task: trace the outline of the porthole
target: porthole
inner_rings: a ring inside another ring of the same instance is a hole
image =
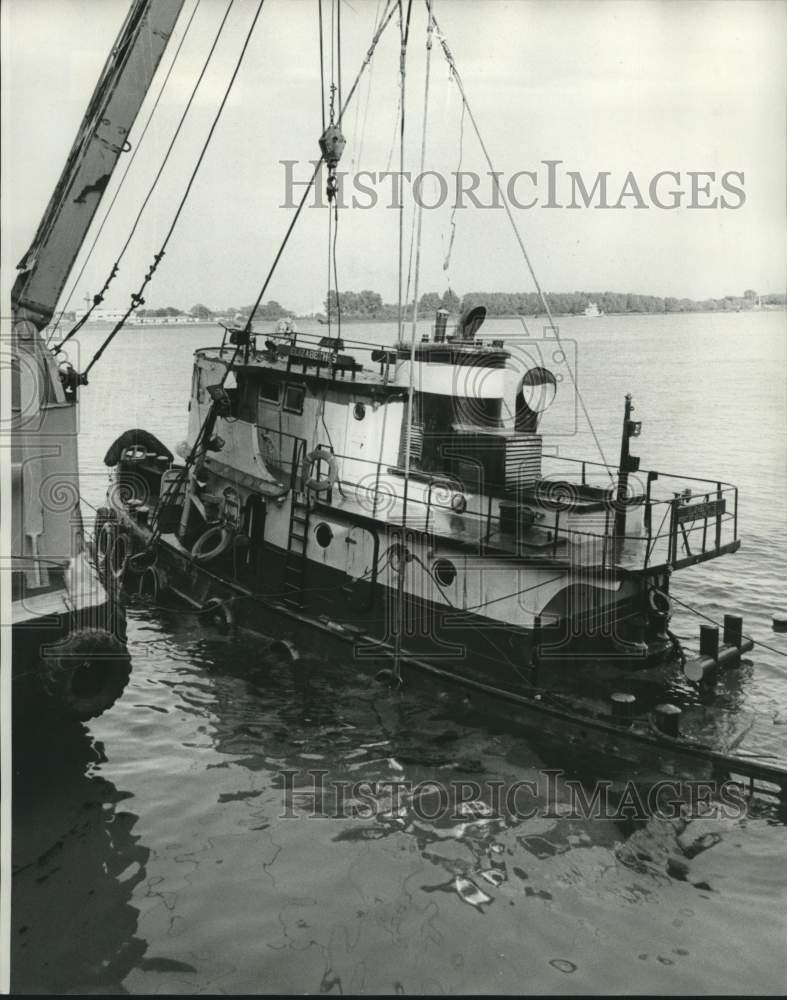
[[[318,544],[323,548],[327,548],[333,539],[333,532],[331,526],[324,522],[317,525],[315,532],[315,537]]]
[[[444,586],[450,586],[456,580],[457,572],[455,565],[448,559],[442,558],[437,560],[433,565],[433,574],[438,583]]]
[[[355,419],[359,421],[363,420],[366,414],[366,408],[363,402],[358,402],[354,404],[353,414]]]

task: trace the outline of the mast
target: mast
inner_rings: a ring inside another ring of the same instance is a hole
[[[636,472],[639,468],[639,458],[630,454],[629,444],[630,438],[639,436],[641,429],[641,422],[631,420],[631,415],[635,408],[632,401],[632,395],[627,393],[625,399],[623,425],[621,439],[621,444],[616,501],[615,528],[614,534],[621,542],[625,535],[626,523],[626,503],[628,492],[628,472]]]

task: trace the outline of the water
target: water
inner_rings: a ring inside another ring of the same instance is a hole
[[[606,772],[477,713],[461,699],[419,689],[392,695],[342,662],[309,660],[314,680],[305,693],[292,671],[272,656],[265,638],[217,635],[188,614],[153,611],[132,601],[128,631],[134,667],[129,687],[114,709],[82,730],[56,732],[31,725],[15,734],[13,985],[17,991],[168,992],[563,992],[781,992],[786,972],[784,826],[771,814],[693,821],[686,830],[668,820],[576,819],[565,816],[569,778],[606,778]],[[576,343],[580,387],[604,451],[615,457],[624,392],[633,391],[644,434],[637,442],[643,467],[727,479],[741,487],[741,552],[678,574],[673,594],[714,618],[738,609],[747,630],[787,654],[787,637],[770,632],[770,614],[785,608],[784,493],[784,316],[774,313],[719,315],[562,320],[562,336]],[[98,507],[107,485],[102,455],[117,433],[133,425],[147,427],[171,446],[184,435],[192,350],[216,339],[211,328],[175,328],[125,332],[100,363],[81,399],[83,488],[86,500]],[[311,811],[336,814],[334,797],[286,790],[282,773],[324,769],[332,781],[539,782],[536,803],[547,809],[539,770],[562,768],[550,814],[499,821],[481,815],[430,820],[411,807],[397,811],[380,790],[376,819],[310,818]],[[785,657],[760,647],[720,694],[732,708],[757,711],[756,744],[783,758],[787,752]],[[577,435],[556,442],[562,453],[598,458],[593,439],[581,420]],[[674,622],[679,634],[696,637],[699,620],[681,608]],[[102,332],[90,329],[81,340],[83,356],[98,344]],[[687,845],[701,837],[706,849],[687,860]],[[380,325],[373,335],[390,341],[393,331]]]

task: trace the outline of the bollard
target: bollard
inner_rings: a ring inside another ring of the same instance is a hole
[[[723,635],[723,640],[724,644],[733,646],[740,648],[742,644],[742,637],[743,620],[741,616],[729,614],[725,614],[723,621],[724,626]]]
[[[700,652],[701,656],[707,656],[714,660],[718,660],[719,648],[719,631],[717,626],[703,624],[700,627]]]
[[[656,706],[654,710],[656,727],[664,734],[673,738],[679,736],[679,729],[681,710],[676,706],[670,703],[667,703]]]
[[[635,710],[636,700],[635,695],[625,692],[615,692],[610,695],[610,700],[612,708],[612,715],[614,720],[626,726],[630,726],[632,722]]]

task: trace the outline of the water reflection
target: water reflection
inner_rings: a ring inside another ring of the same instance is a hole
[[[572,813],[569,783],[575,778],[589,795],[595,780],[611,773],[574,748],[541,742],[508,719],[495,720],[463,696],[417,686],[395,693],[355,671],[350,661],[305,658],[295,670],[268,641],[245,633],[222,637],[201,626],[195,616],[130,608],[130,637],[135,669],[126,696],[93,729],[104,736],[111,760],[85,733],[26,732],[17,743],[14,988],[157,992],[475,992],[624,991],[631,982],[657,992],[721,991],[741,982],[734,954],[722,946],[754,902],[772,928],[746,945],[754,963],[764,962],[779,933],[779,886],[771,884],[782,832],[764,821],[634,819],[627,813],[603,821]],[[533,785],[517,802],[532,814],[496,810],[493,789]],[[762,964],[755,980],[763,989],[776,981]],[[140,820],[126,809],[130,791]],[[53,768],[53,745],[63,761]]]
[[[137,934],[138,911],[131,903],[134,888],[145,879],[149,853],[133,830],[139,818],[125,805],[130,796],[100,775],[100,765],[105,759],[101,744],[91,739],[81,724],[66,726],[50,721],[26,719],[18,721],[14,730],[11,965],[13,992],[116,992],[129,969],[142,960],[147,945]]]

